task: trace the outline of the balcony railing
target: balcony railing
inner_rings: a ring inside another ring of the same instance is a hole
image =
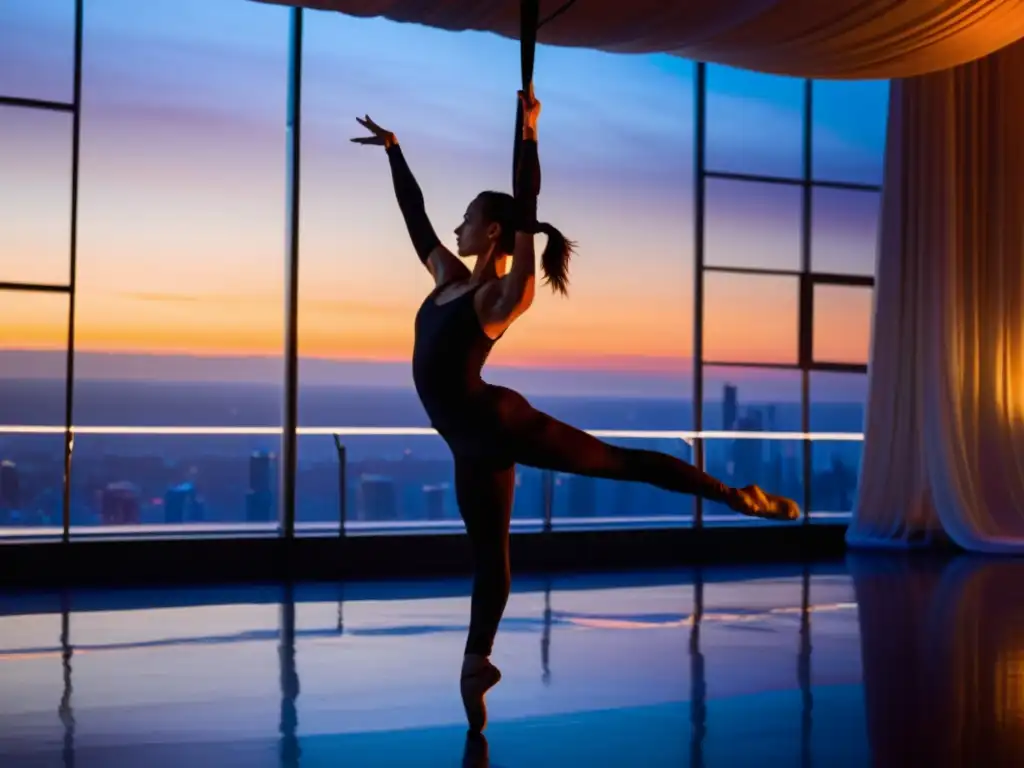
[[[230,537],[279,535],[276,452],[283,428],[271,426],[75,426],[73,432],[70,537]],[[378,535],[401,533],[457,533],[464,529],[455,503],[450,455],[434,429],[420,427],[300,426],[295,531],[299,536]],[[695,441],[705,441],[705,469],[734,485],[757,483],[768,490],[801,499],[810,480],[810,521],[841,522],[850,516],[863,434],[847,432],[640,430],[588,430],[591,435],[619,444],[660,450],[691,462]],[[641,485],[519,468],[512,531],[685,527],[698,523],[692,498]],[[62,536],[63,426],[0,425],[0,458],[9,461],[0,474],[0,537],[10,539]],[[759,525],[762,521],[738,515],[718,505],[704,503],[702,525]],[[803,477],[803,445],[812,443],[812,478]]]

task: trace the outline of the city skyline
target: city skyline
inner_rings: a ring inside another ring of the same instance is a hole
[[[232,0],[162,3],[125,13],[125,0],[89,0],[86,11],[77,331],[81,377],[279,382],[283,337],[284,111],[287,70],[287,9]],[[306,32],[300,340],[304,382],[407,386],[413,314],[431,284],[407,242],[382,153],[349,144],[356,114],[367,112],[399,134],[444,241],[476,190],[508,187],[518,54],[516,43],[488,35],[446,33],[411,25],[310,12]],[[541,47],[537,61],[544,182],[540,213],[581,243],[569,302],[541,292],[533,310],[495,351],[488,374],[537,391],[666,393],[690,383],[693,327],[693,64],[670,56],[628,56]],[[0,252],[22,255],[0,264],[0,280],[64,282],[69,117],[0,108],[0,167],[17,180],[18,195],[4,203],[21,218],[0,228]],[[708,160],[722,170],[799,175],[802,82],[711,66],[709,70]],[[708,359],[795,363],[796,279],[708,275],[705,348]],[[799,208],[791,195],[723,181],[708,194],[707,263],[789,269],[799,257]],[[826,84],[815,97],[815,169],[835,180],[879,184],[885,120],[885,83]],[[0,93],[58,100],[69,98],[69,58],[45,53],[60,48],[68,28],[40,4],[16,3],[0,10],[13,44],[0,46]],[[63,362],[39,351],[65,348],[66,296],[5,294],[0,307],[0,348],[6,376],[63,376]],[[816,199],[812,240],[815,268],[863,274],[873,261],[877,193],[831,193]],[[863,362],[870,328],[870,292],[831,297],[820,312],[827,325],[814,340],[828,357]]]

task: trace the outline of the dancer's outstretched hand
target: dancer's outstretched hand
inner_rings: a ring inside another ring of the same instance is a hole
[[[394,134],[378,125],[367,114],[362,118],[356,118],[357,122],[371,133],[370,136],[351,138],[351,142],[367,145],[389,146],[396,142]]]

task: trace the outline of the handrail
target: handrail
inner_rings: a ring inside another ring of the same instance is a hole
[[[865,440],[863,433],[841,432],[687,430],[632,430],[592,429],[584,431],[596,437],[616,439],[678,439],[684,441],[726,439],[793,440],[856,442]],[[171,435],[194,436],[269,436],[283,434],[283,428],[270,426],[247,427],[217,426],[83,426],[71,426],[71,433],[81,435]],[[301,436],[438,436],[437,430],[426,427],[380,427],[322,426],[297,428],[296,433]],[[64,426],[38,425],[0,425],[0,434],[65,434]]]

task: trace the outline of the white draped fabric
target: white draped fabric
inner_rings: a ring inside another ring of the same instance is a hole
[[[1024,4],[1019,0],[576,0],[568,10],[541,28],[538,38],[540,43],[634,53],[667,52],[689,59],[726,64],[771,73],[820,78],[884,78],[907,77],[952,67],[984,56],[1024,37]],[[519,37],[519,0],[261,0],[265,2],[336,11],[359,17],[381,17],[454,31],[470,30],[487,31],[514,38]],[[541,19],[560,9],[566,0],[540,0]]]
[[[1024,125],[1024,42],[980,61],[893,85],[876,289],[870,388],[859,496],[847,541],[862,545],[908,545],[947,536],[965,549],[987,552],[1024,552],[1024,150],[1020,126]]]

